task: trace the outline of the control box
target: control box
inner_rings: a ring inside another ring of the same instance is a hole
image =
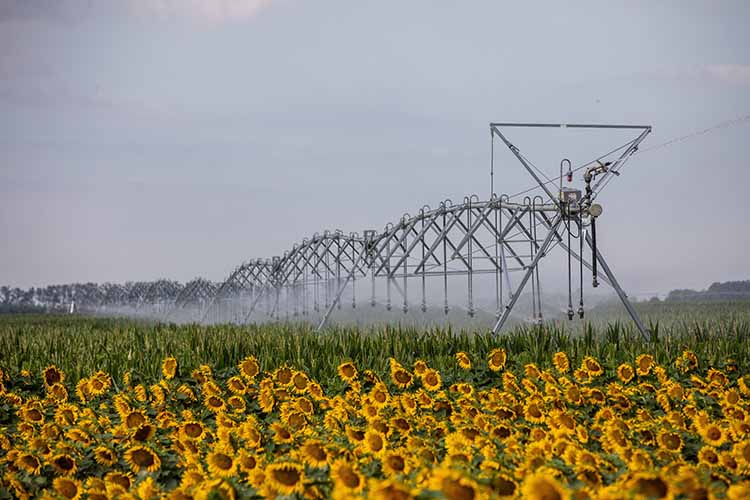
[[[582,194],[581,190],[563,187],[560,191],[559,196],[565,216],[570,217],[576,216],[579,213]]]

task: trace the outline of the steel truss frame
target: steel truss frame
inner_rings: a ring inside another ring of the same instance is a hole
[[[477,277],[490,275],[494,281],[496,318],[492,331],[497,334],[504,326],[526,287],[531,285],[532,315],[536,321],[543,321],[539,264],[556,247],[569,254],[569,279],[572,260],[580,266],[581,302],[578,314],[583,315],[583,268],[593,273],[595,284],[597,267],[604,271],[600,279],[613,288],[641,333],[646,337],[650,335],[588,231],[595,217],[588,213],[588,209],[604,187],[629,159],[651,130],[651,126],[529,123],[490,123],[491,139],[499,138],[532,177],[543,194],[514,201],[504,194],[482,201],[474,194],[457,205],[447,199],[434,208],[424,205],[414,217],[406,213],[396,224],[388,224],[382,231],[366,230],[362,234],[325,231],[295,245],[281,256],[249,261],[237,267],[221,285],[217,286],[203,279],[196,279],[181,290],[166,318],[183,309],[198,307],[198,319],[205,322],[234,321],[239,323],[290,320],[314,322],[321,330],[335,309],[341,309],[345,290],[350,290],[352,309],[357,307],[356,284],[364,281],[370,290],[369,304],[376,305],[376,290],[380,282],[386,310],[398,307],[406,313],[411,306],[408,295],[416,296],[419,309],[427,311],[429,290],[442,292],[442,308],[446,315],[449,310],[449,278],[464,277],[465,307],[470,317],[475,314],[474,284]],[[533,166],[508,138],[506,128],[530,128],[613,129],[636,130],[638,135],[619,149],[607,168],[601,169],[578,214],[572,217],[569,209],[538,175]],[[572,228],[577,228],[577,246],[571,243]],[[593,252],[590,260],[584,257],[584,251]]]

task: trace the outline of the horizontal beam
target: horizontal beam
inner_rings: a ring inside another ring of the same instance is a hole
[[[532,123],[510,122],[492,122],[489,127],[520,127],[543,128],[575,128],[598,129],[651,129],[651,125],[631,125],[609,124],[572,124],[550,123]]]

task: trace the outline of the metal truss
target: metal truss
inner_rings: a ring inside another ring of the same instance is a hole
[[[200,319],[204,310],[216,295],[218,286],[210,281],[203,278],[197,278],[187,283],[179,292],[172,303],[168,304],[166,312],[164,316],[164,320],[177,319],[184,321],[196,321]]]
[[[173,321],[230,322],[305,321],[323,328],[333,312],[350,303],[352,312],[363,304],[408,312],[415,309],[424,313],[436,303],[443,314],[459,307],[472,317],[480,310],[494,309],[493,333],[501,331],[525,290],[530,289],[532,321],[543,322],[541,263],[555,248],[567,257],[568,295],[568,317],[573,320],[573,283],[577,284],[578,317],[584,317],[584,273],[590,273],[594,288],[602,281],[613,288],[643,335],[650,336],[596,244],[596,222],[603,209],[595,200],[636,151],[651,130],[650,126],[528,123],[490,123],[493,155],[491,178],[493,195],[485,201],[473,194],[458,204],[446,199],[434,208],[425,205],[414,215],[405,214],[397,223],[386,225],[381,231],[365,230],[362,234],[325,231],[302,241],[280,256],[248,261],[235,268],[221,285],[198,277],[184,286],[165,280],[135,283],[105,291],[102,304],[129,304],[142,314]],[[573,168],[568,159],[561,162],[559,178],[549,179],[508,139],[507,128],[613,129],[632,130],[638,134],[632,140],[586,164]],[[537,184],[523,197],[494,194],[494,140],[498,138]],[[575,172],[582,171],[586,190],[563,186],[563,176],[571,183]],[[481,286],[482,305],[477,300],[477,286]],[[567,174],[562,173],[567,161]]]

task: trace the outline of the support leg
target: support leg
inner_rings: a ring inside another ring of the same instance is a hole
[[[319,333],[325,325],[330,315],[339,302],[342,295],[346,287],[356,271],[357,267],[364,258],[365,254],[364,246],[357,261],[350,272],[347,276],[343,283],[339,288],[333,300],[316,329]]]
[[[647,342],[653,340],[651,332],[647,329],[636,311],[630,302],[626,294],[620,286],[613,273],[604,259],[601,252],[597,249],[596,259],[609,280],[611,285],[619,297],[627,311],[635,323],[640,332]],[[593,244],[590,236],[588,232],[586,232],[586,242],[593,251]]]
[[[260,299],[265,295],[267,289],[264,285],[263,287],[259,287],[260,289],[252,303],[250,308],[243,319],[243,323],[247,323],[250,317],[254,311]]]

